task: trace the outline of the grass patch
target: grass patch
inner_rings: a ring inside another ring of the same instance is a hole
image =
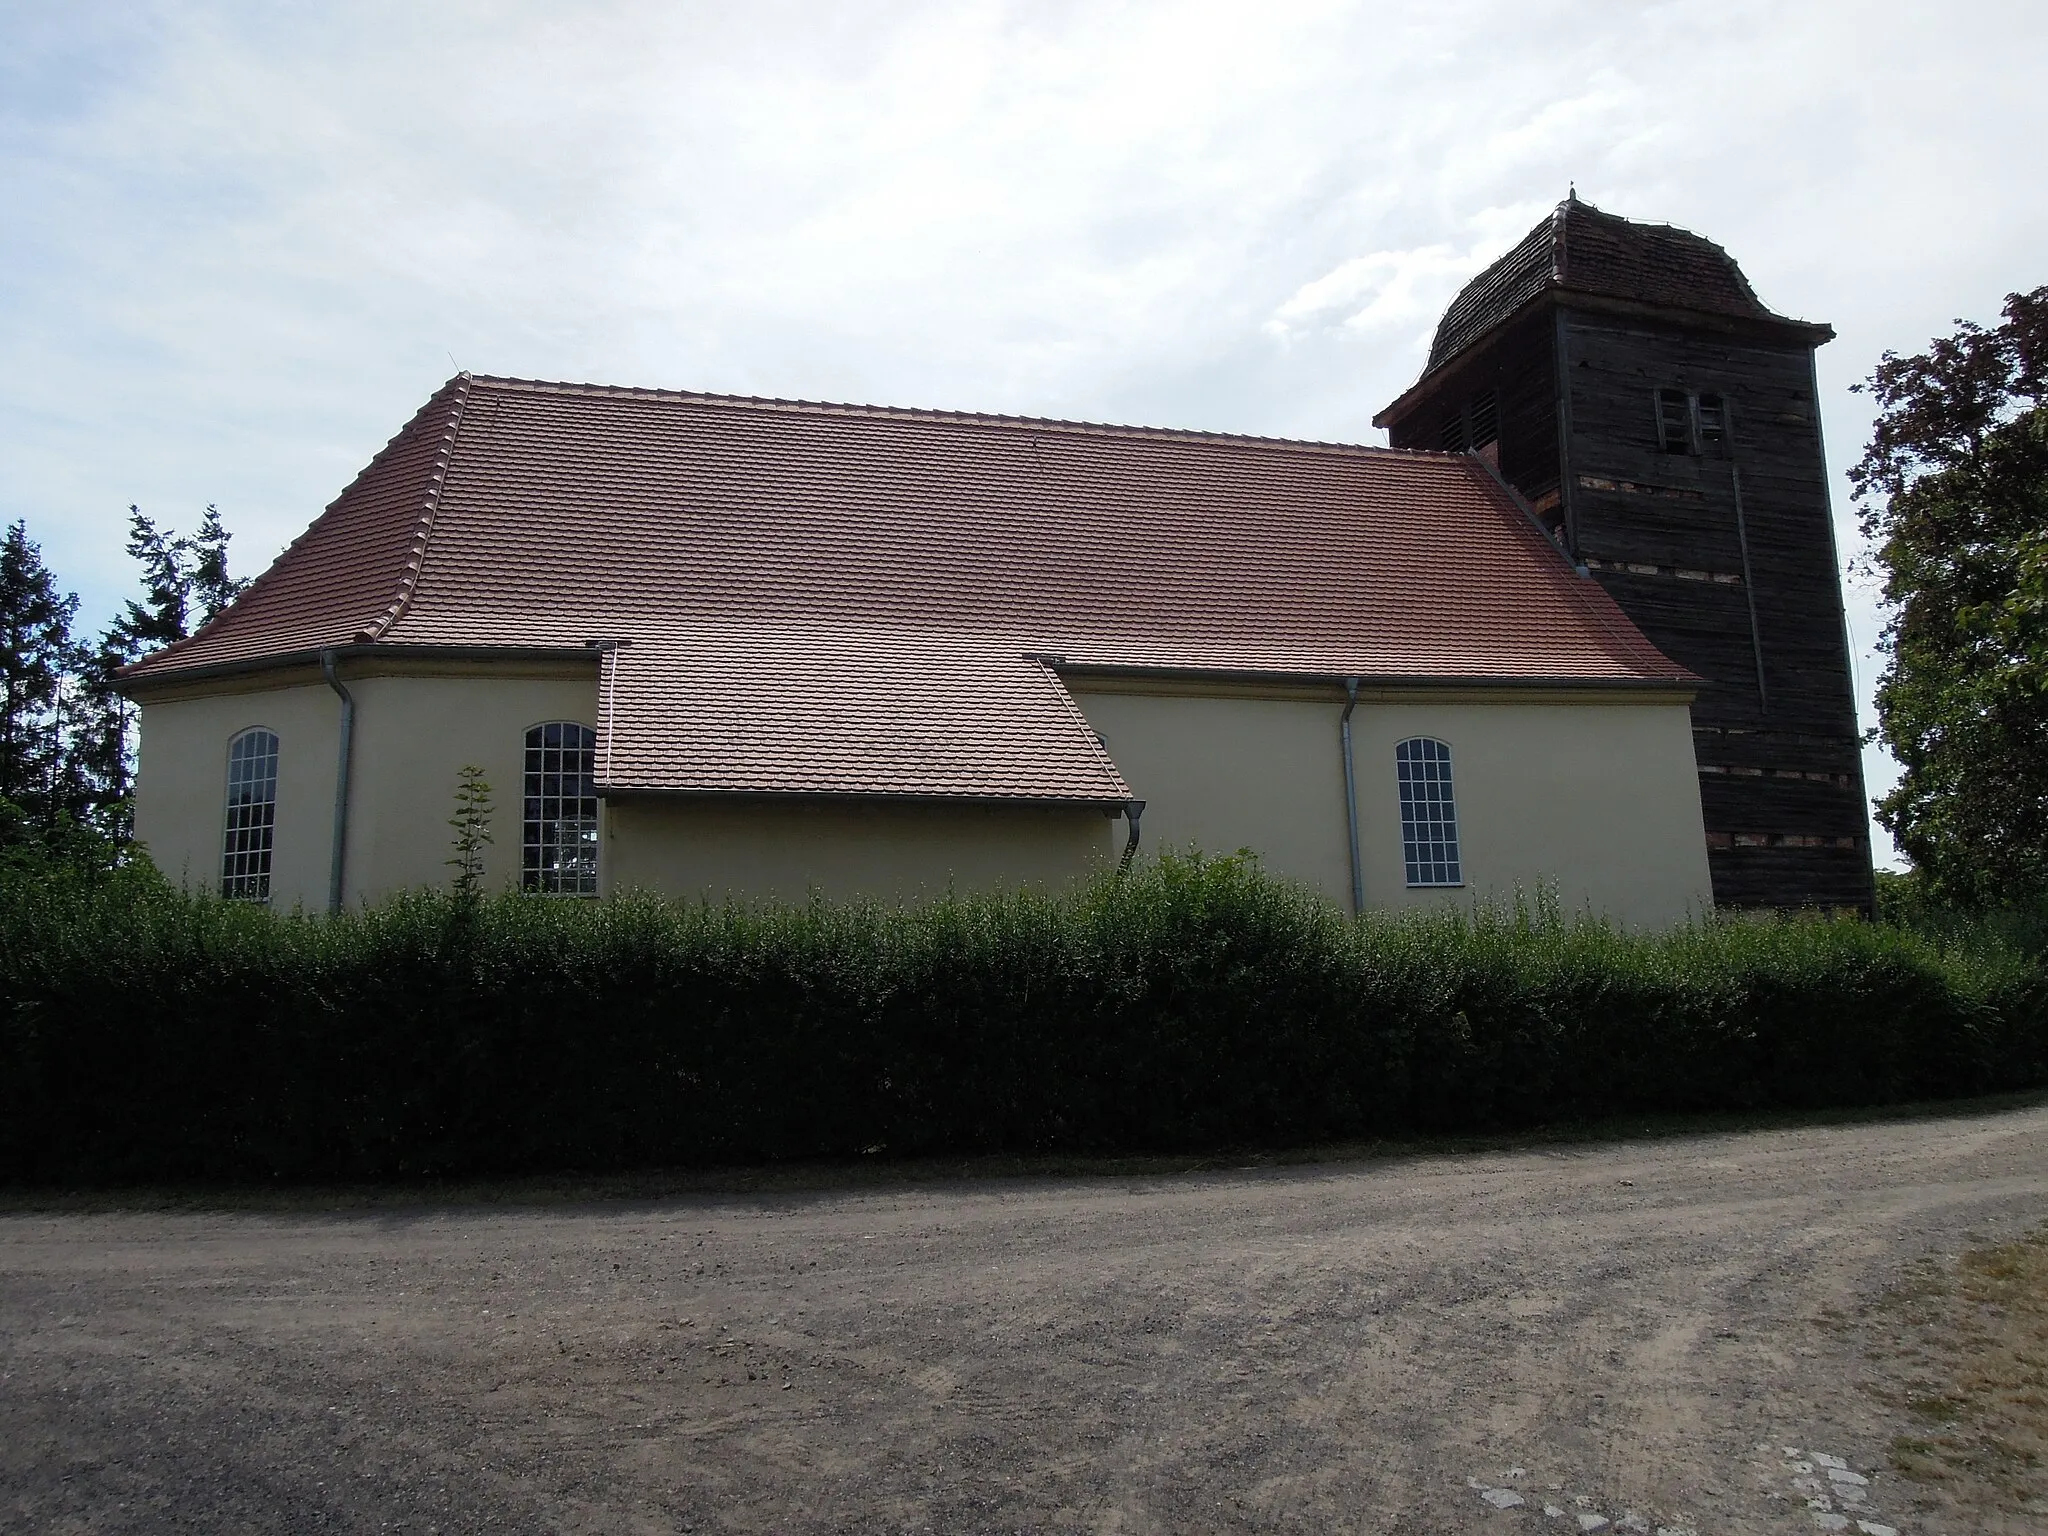
[[[1893,1469],[1908,1480],[1925,1484],[1945,1482],[1953,1475],[1941,1459],[1933,1442],[1908,1436],[1894,1437],[1890,1448],[1889,1459]]]
[[[2048,1514],[2048,1226],[2014,1242],[1970,1250],[1951,1262],[1922,1264],[1882,1309],[1891,1325],[1888,1344],[1911,1378],[1897,1402],[1928,1427],[1893,1439],[1890,1462],[1901,1475],[1925,1485],[1940,1485],[1963,1503],[1984,1502],[2007,1513]]]
[[[1931,1396],[1912,1399],[1906,1405],[1909,1411],[1920,1417],[1934,1421],[1946,1423],[1959,1421],[1966,1405],[1961,1398],[1950,1396]]]

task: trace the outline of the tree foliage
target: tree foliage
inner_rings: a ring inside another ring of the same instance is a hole
[[[66,800],[72,768],[65,747],[65,683],[83,658],[70,633],[78,605],[77,597],[60,593],[24,523],[16,521],[0,541],[0,798],[13,804],[23,825],[52,825]]]
[[[141,567],[141,597],[129,599],[80,666],[79,713],[74,749],[85,810],[109,836],[125,840],[132,825],[133,710],[115,687],[120,667],[185,637],[217,616],[248,584],[230,577],[226,551],[230,538],[216,506],[209,503],[196,533],[183,537],[159,526],[132,504],[127,552]]]
[[[1890,658],[1877,694],[1879,734],[1903,767],[1900,784],[1878,804],[1878,815],[1939,897],[1971,906],[1997,906],[2038,899],[2048,890],[2048,398],[2048,286],[2007,298],[2001,325],[1989,329],[1964,321],[1919,356],[1885,354],[1866,387],[1880,409],[1871,443],[1851,475],[1891,612],[1882,643]]]
[[[0,543],[0,848],[15,856],[93,863],[110,859],[131,830],[134,712],[115,687],[120,667],[187,635],[222,611],[247,584],[230,576],[226,552],[230,537],[216,507],[209,505],[195,534],[178,536],[131,506],[127,552],[141,565],[142,593],[128,601],[93,645],[73,635],[79,600],[60,592],[24,522],[14,523]]]

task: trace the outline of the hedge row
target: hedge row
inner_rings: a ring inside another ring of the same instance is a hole
[[[1846,921],[1718,922],[1650,938],[1530,911],[1352,921],[1240,860],[1171,860],[1061,899],[1022,895],[952,899],[905,911],[872,906],[724,907],[633,898],[589,905],[506,896],[473,903],[423,894],[340,919],[308,919],[184,896],[132,871],[110,879],[0,878],[0,1177],[10,1181],[351,1180],[948,1152],[1193,1149],[1511,1127],[1613,1114],[1872,1104],[2048,1084],[2048,966],[2023,949]]]

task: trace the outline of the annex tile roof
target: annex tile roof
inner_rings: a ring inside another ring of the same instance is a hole
[[[1052,667],[993,636],[785,620],[758,625],[686,624],[644,632],[607,655],[601,690],[598,777],[609,786],[682,787],[704,793],[822,792],[1031,800],[1122,801],[1131,793]]]
[[[1635,222],[1603,211],[1572,196],[1561,203],[1518,244],[1468,283],[1446,310],[1435,335],[1425,372],[1434,371],[1546,291],[1557,290],[1713,315],[1785,323],[1759,300],[1733,258],[1718,244],[1679,227]]]
[[[1480,463],[1458,456],[1079,423],[464,377],[446,384],[296,543],[210,626],[129,669],[132,681],[352,646],[601,648],[599,778],[610,790],[851,793],[1111,801],[1129,794],[1061,679],[1090,668],[1572,685],[1688,684],[1692,676],[1651,647],[1595,582],[1581,578]]]

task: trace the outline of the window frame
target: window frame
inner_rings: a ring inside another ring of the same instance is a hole
[[[1659,453],[1697,457],[1722,457],[1727,454],[1732,432],[1731,400],[1725,392],[1660,386],[1652,391],[1653,420]]]
[[[1475,395],[1469,401],[1466,412],[1466,435],[1467,451],[1477,451],[1499,442],[1499,403],[1497,390],[1488,389]]]
[[[531,724],[522,735],[520,888],[523,893],[550,897],[589,898],[599,895],[599,865],[602,836],[600,804],[595,792],[595,730],[579,721],[555,719]],[[565,830],[587,846],[587,858],[566,857],[563,850],[574,846]],[[574,794],[565,792],[564,780],[573,777],[579,781]],[[571,766],[566,757],[579,754],[581,762]],[[565,806],[576,805],[577,814],[564,814]],[[569,732],[578,733],[573,745],[566,739]]]
[[[1696,412],[1696,397],[1689,391],[1671,387],[1659,387],[1652,392],[1653,413],[1659,452],[1664,454],[1698,456]]]
[[[1408,889],[1457,889],[1465,886],[1461,838],[1457,819],[1453,750],[1448,742],[1430,735],[1414,735],[1398,741],[1395,747],[1396,779],[1405,884]],[[1442,814],[1428,817],[1417,812],[1440,805]]]
[[[1730,418],[1727,395],[1713,391],[1695,391],[1691,397],[1693,413],[1695,449],[1700,456],[1718,456],[1725,454],[1730,434]],[[1708,422],[1708,401],[1712,401],[1713,425],[1710,432]]]
[[[1471,396],[1455,413],[1446,418],[1438,433],[1437,446],[1440,452],[1477,452],[1499,442],[1499,403],[1497,390],[1488,389]]]
[[[223,900],[268,904],[272,898],[276,835],[277,793],[282,742],[277,731],[256,724],[233,733],[227,744],[224,803],[220,843],[220,895]],[[262,785],[268,792],[263,798],[237,798],[238,791],[254,785]],[[243,751],[245,744],[260,743],[255,751]],[[238,817],[238,812],[254,807],[253,815]],[[248,764],[262,765],[244,772]]]

